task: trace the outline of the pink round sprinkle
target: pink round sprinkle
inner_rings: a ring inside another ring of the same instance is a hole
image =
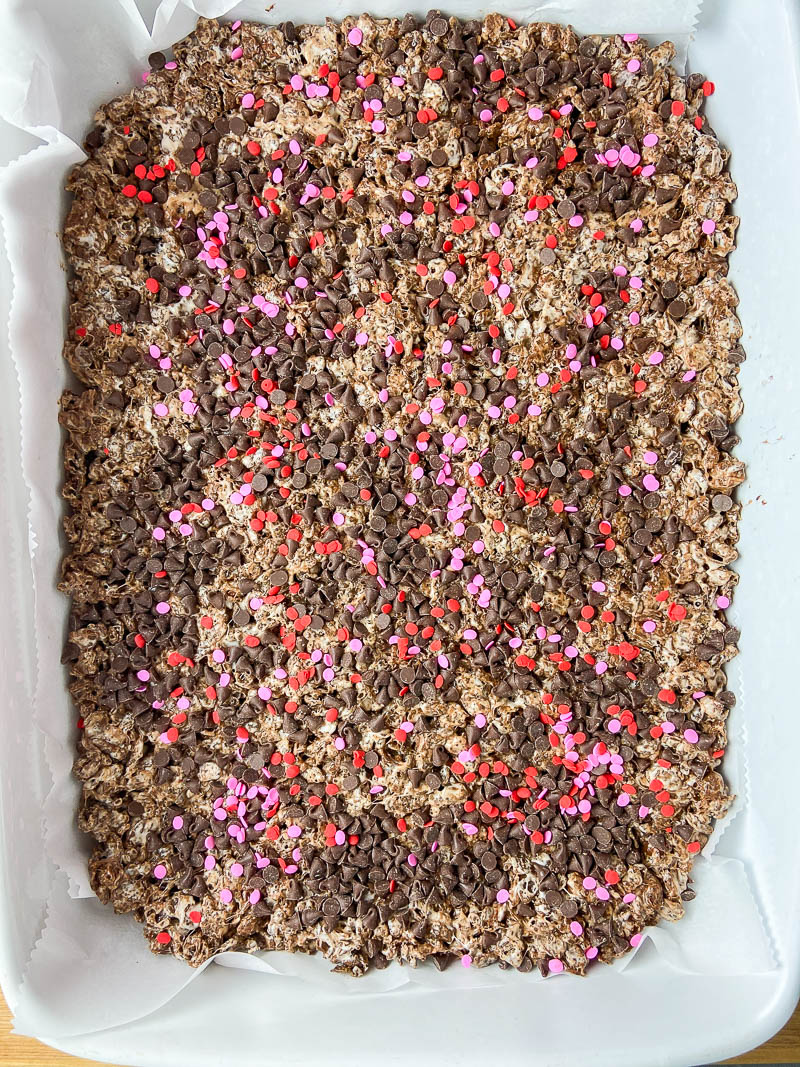
[[[169,603],[165,602],[159,602],[156,606],[156,610],[158,614],[164,615],[170,612],[171,609]]]
[[[363,42],[363,31],[358,27],[353,27],[348,34],[348,41],[351,45],[358,46]]]
[[[245,109],[251,109],[255,102],[255,98],[253,93],[247,93],[243,95],[241,102],[241,106]]]
[[[599,951],[597,947],[592,946],[586,950],[585,955],[587,959],[591,960],[597,957]]]
[[[705,219],[702,224],[702,229],[703,233],[709,235],[713,233],[716,229],[716,222],[712,219]]]
[[[642,934],[638,933],[633,935],[630,939],[630,943],[632,947],[637,947],[641,943],[642,939]]]
[[[660,351],[658,351],[651,354],[648,358],[648,362],[652,365],[656,365],[660,364],[663,360],[664,356]]]
[[[183,828],[184,822],[182,816],[175,816],[172,821],[172,825],[173,829],[179,830]]]
[[[468,954],[464,954],[461,958],[461,965],[467,968],[471,966],[472,962],[472,957]]]
[[[572,921],[570,925],[570,929],[573,934],[577,937],[582,935],[583,931],[583,927],[581,923],[577,921]]]
[[[643,484],[644,488],[651,492],[655,492],[659,489],[660,483],[652,474],[647,474],[643,479]]]
[[[220,892],[219,896],[220,900],[223,904],[227,904],[231,902],[233,898],[231,890],[227,888],[223,888]]]
[[[242,864],[238,862],[234,862],[231,867],[230,872],[233,877],[237,878],[241,877],[244,871]]]
[[[500,889],[497,893],[497,897],[496,898],[498,903],[505,903],[509,898],[509,894],[508,890],[504,889]]]
[[[641,65],[639,59],[633,58],[627,62],[627,70],[632,73],[637,72],[640,68]]]
[[[695,744],[699,741],[699,736],[697,732],[692,728],[686,728],[684,731],[684,737],[687,742],[691,744]]]
[[[655,621],[649,619],[644,621],[642,625],[643,629],[646,633],[653,633],[656,629],[656,625]]]
[[[717,596],[716,603],[717,607],[724,610],[729,607],[730,601],[728,597],[724,595]]]
[[[563,962],[559,959],[553,959],[549,960],[548,968],[551,973],[559,973],[563,972],[564,968]]]
[[[153,872],[153,876],[158,879],[162,879],[167,875],[167,868],[163,864],[159,864],[154,867]]]

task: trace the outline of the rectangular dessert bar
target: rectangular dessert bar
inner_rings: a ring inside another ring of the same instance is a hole
[[[566,26],[515,23],[496,14],[465,23],[432,11],[425,20],[354,17],[320,26],[200,23],[169,59],[157,53],[142,84],[101,108],[69,185],[73,201],[64,227],[71,301],[65,355],[81,386],[63,396],[67,552],[61,585],[73,603],[66,654],[79,721],[76,773],[84,785],[79,824],[92,836],[91,881],[100,899],[137,917],[152,948],[199,964],[221,949],[317,951],[354,975],[394,960],[582,972],[637,945],[647,924],[680,917],[692,896],[690,866],[731,799],[719,771],[731,696],[722,670],[739,637],[727,620],[743,467],[734,457],[740,329],[726,267],[736,228],[726,154],[702,115],[712,82],[671,68],[672,47],[636,37],[580,37]]]

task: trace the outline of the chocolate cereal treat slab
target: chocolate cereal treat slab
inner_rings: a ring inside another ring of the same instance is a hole
[[[61,586],[73,599],[67,658],[80,719],[76,773],[83,784],[80,824],[94,839],[90,879],[100,899],[138,919],[152,948],[199,964],[222,949],[321,952],[342,972],[426,960],[582,973],[635,947],[647,925],[683,915],[693,860],[731,800],[720,773],[731,697],[722,672],[739,636],[726,620],[740,507],[731,496],[744,471],[733,455],[740,331],[726,269],[736,226],[725,153],[701,114],[711,82],[675,74],[670,44],[653,47],[637,36],[581,38],[563,25],[518,25],[497,14],[465,23],[433,11],[424,22],[359,16],[319,26],[200,23],[169,59],[155,54],[141,85],[101,108],[69,187],[74,200],[65,225],[71,300],[66,357],[83,389],[63,395],[68,545]]]

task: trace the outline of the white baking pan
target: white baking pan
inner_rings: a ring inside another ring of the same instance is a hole
[[[535,984],[511,973],[486,986],[455,973],[435,990],[413,984],[384,992],[318,975],[313,981],[212,965],[165,1003],[158,1001],[177,989],[172,960],[131,958],[124,975],[130,990],[131,1020],[120,1024],[125,1000],[119,988],[99,983],[88,1007],[81,982],[108,951],[126,959],[130,930],[120,918],[110,939],[101,939],[99,905],[91,899],[72,900],[51,856],[81,865],[70,840],[44,842],[43,803],[51,785],[50,769],[67,761],[70,712],[63,675],[56,666],[64,610],[32,529],[56,528],[61,510],[57,495],[31,494],[23,473],[21,435],[26,434],[26,463],[58,471],[56,412],[21,404],[9,346],[21,338],[42,337],[42,366],[58,374],[63,297],[56,238],[68,147],[50,173],[3,201],[5,235],[20,242],[20,217],[42,217],[46,225],[31,225],[27,258],[41,256],[41,269],[15,279],[0,254],[0,729],[0,981],[21,1029],[71,1053],[118,1064],[178,1067],[246,1063],[322,1065],[486,1062],[510,1065],[693,1065],[733,1056],[765,1040],[786,1021],[800,993],[800,849],[798,793],[800,638],[800,343],[800,4],[795,0],[706,0],[689,51],[689,66],[717,83],[706,112],[731,155],[742,221],[730,273],[738,292],[747,359],[740,376],[745,406],[737,454],[749,467],[742,488],[741,580],[731,615],[744,634],[731,681],[741,697],[731,717],[732,748],[728,772],[740,796],[738,813],[717,842],[713,859],[697,862],[698,906],[715,904],[698,941],[691,915],[674,929],[685,955],[649,941],[628,965],[596,969],[586,980],[565,976]],[[26,59],[31,88],[27,106],[79,141],[94,105],[129,87],[135,74],[115,57],[116,23],[138,19],[133,0],[21,0],[0,13],[6,59],[0,75],[0,137],[0,163],[30,150],[38,141],[13,127],[18,71],[26,40],[49,38],[48,51]],[[698,1],[548,0],[536,12],[571,11],[580,32],[614,29],[648,32],[671,11],[684,20]],[[750,892],[754,928],[722,893],[726,860]],[[261,18],[312,22],[325,7],[277,1]],[[140,61],[145,58],[157,0],[138,0]],[[82,114],[58,107],[65,72],[86,94]],[[177,0],[163,0],[155,28],[190,25]],[[368,6],[380,14],[405,12],[409,4],[381,1]],[[459,15],[487,10],[460,0],[443,8]],[[639,13],[624,27],[609,25],[625,9]],[[196,9],[217,14],[223,2],[196,0]],[[47,737],[39,726],[49,717],[64,728]],[[81,43],[89,31],[99,43],[88,58]],[[520,21],[526,5],[497,4]],[[25,314],[10,304],[26,288]],[[54,143],[55,130],[39,129],[41,142]],[[342,1],[330,13],[340,17],[351,9]],[[142,1015],[147,998],[161,1006]],[[93,1015],[92,1033],[79,1021]],[[63,960],[76,960],[74,976]]]

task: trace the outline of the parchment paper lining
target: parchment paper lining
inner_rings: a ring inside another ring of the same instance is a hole
[[[60,557],[60,437],[56,405],[68,374],[61,358],[63,323],[51,310],[66,303],[59,235],[63,214],[63,182],[69,168],[84,157],[78,143],[97,105],[134,84],[146,66],[146,55],[190,33],[198,15],[264,19],[264,8],[253,2],[232,5],[222,0],[162,0],[155,9],[152,0],[117,0],[75,0],[65,14],[56,0],[42,0],[35,6],[49,15],[29,24],[30,54],[15,56],[4,76],[5,118],[45,142],[0,172],[0,203],[14,285],[9,330],[22,401],[22,462],[29,499],[8,502],[29,514],[35,627],[29,647],[36,688],[33,716],[45,739],[45,752],[53,784],[43,814],[45,848],[59,871],[52,884],[44,930],[30,958],[16,1018],[18,1032],[50,1037],[89,1033],[137,1019],[161,1007],[199,973],[171,957],[152,957],[133,919],[115,915],[93,898],[85,870],[89,844],[74,824],[80,786],[71,776],[75,721],[59,659],[67,610],[66,600],[54,590]],[[737,798],[729,815],[719,823],[694,870],[698,896],[678,926],[663,924],[649,931],[638,949],[614,966],[621,972],[644,965],[653,951],[679,973],[732,975],[772,970],[777,964],[765,920],[742,861],[724,854],[724,833],[748,805],[743,676],[736,660],[728,669],[729,684],[740,700],[729,721],[730,747],[723,771]],[[366,996],[421,988],[429,992],[457,987],[500,988],[510,982],[538,983],[542,978],[493,968],[478,970],[392,967],[357,980],[331,973],[324,959],[282,953],[226,954],[214,963],[310,984],[335,996]],[[581,32],[638,32],[677,44],[676,64],[683,70],[702,0],[627,0],[600,6],[585,0],[546,0],[538,5],[503,4],[502,10],[520,21],[546,20],[572,23]],[[347,15],[352,5],[340,0],[332,5],[305,5],[303,22]],[[376,17],[404,13],[409,5],[378,0],[369,7]],[[446,5],[446,11],[466,18],[488,10],[462,1]],[[280,0],[269,13],[270,22],[298,15]],[[733,914],[740,937],[728,938]]]

